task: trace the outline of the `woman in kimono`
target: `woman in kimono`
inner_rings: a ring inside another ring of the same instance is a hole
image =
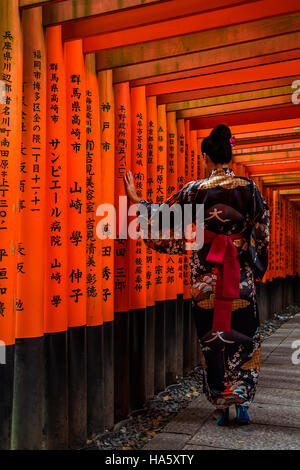
[[[203,179],[189,182],[178,192],[167,199],[163,204],[170,206],[178,204],[184,209],[184,204],[204,204],[204,243],[201,249],[190,251],[190,275],[192,302],[192,310],[201,350],[201,360],[203,367],[203,387],[206,397],[216,408],[214,415],[218,425],[225,426],[229,424],[229,406],[235,405],[237,422],[247,425],[250,421],[248,407],[252,403],[256,389],[260,366],[260,352],[259,319],[255,283],[256,278],[262,279],[268,263],[269,225],[269,209],[254,181],[246,177],[236,176],[231,168],[233,140],[229,127],[221,123],[203,140],[201,150],[210,177]],[[187,239],[183,236],[180,240],[173,236],[177,229],[173,222],[171,239],[160,239],[146,238],[145,242],[149,247],[162,253],[177,254],[186,254]],[[150,203],[137,197],[132,172],[126,172],[125,183],[128,197],[133,202],[147,206],[150,229],[153,216]]]

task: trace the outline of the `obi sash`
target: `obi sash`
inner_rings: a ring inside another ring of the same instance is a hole
[[[240,279],[240,264],[237,249],[233,243],[233,239],[243,238],[243,234],[240,233],[231,235],[217,234],[209,230],[204,230],[204,243],[212,243],[205,261],[217,264],[217,277],[216,290],[214,302],[214,309],[212,330],[226,332],[230,331],[231,327],[231,319],[233,299],[240,297],[239,287]]]

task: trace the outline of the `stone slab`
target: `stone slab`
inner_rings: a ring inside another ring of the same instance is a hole
[[[288,346],[284,345],[286,346],[280,346],[276,348],[272,351],[271,352],[272,355],[283,355],[281,356],[291,355],[294,350],[290,345]]]
[[[292,353],[288,355],[275,354],[271,354],[264,358],[266,359],[262,360],[263,365],[267,365],[270,364],[284,366],[286,367],[293,366],[292,361]]]
[[[288,336],[288,338],[300,339],[300,330],[299,328],[295,328],[297,329],[292,330]]]
[[[188,434],[192,435],[196,433],[203,424],[207,418],[211,415],[214,410],[213,406],[204,396],[200,400],[195,401],[190,405],[181,413],[180,413],[170,422],[164,427],[164,432],[170,433],[179,433]]]
[[[280,384],[280,388],[283,389],[297,390],[300,391],[300,383],[299,379],[285,378],[279,377],[281,378],[270,377],[272,378],[266,378],[265,376],[261,376],[259,383],[261,387],[270,388],[277,388]]]
[[[299,391],[295,390],[284,389],[278,388],[266,388],[260,385],[259,385],[255,395],[253,405],[259,403],[273,404],[281,407],[282,405],[289,406],[300,406],[300,396]],[[277,383],[277,387],[279,387],[281,383]]]
[[[274,406],[274,404],[261,404],[254,402],[250,410],[251,418],[254,424],[259,424],[275,426],[281,426],[294,427],[300,429],[300,399],[297,406],[287,406],[282,404],[279,406]]]
[[[188,434],[180,434],[160,432],[159,435],[156,436],[143,447],[143,450],[178,450],[183,449],[187,442],[191,436]]]
[[[224,448],[243,450],[300,450],[300,432],[297,428],[276,426],[268,425],[252,424],[248,426],[232,425],[226,428],[217,426],[215,422],[208,420],[200,430],[188,443],[190,445],[220,446]]]
[[[182,450],[190,450],[194,451],[199,450],[231,450],[229,449],[218,447],[208,446],[194,445],[188,444],[182,448],[184,449]]]
[[[291,358],[285,357],[284,359],[288,361],[283,364],[280,360],[280,356],[270,356],[270,361],[271,359],[276,360],[277,357],[277,362],[271,362],[265,361],[261,366],[261,371],[260,369],[261,376],[266,377],[276,377],[278,380],[278,377],[295,377],[295,378],[299,377],[300,371],[300,365],[295,365],[291,362]],[[290,359],[290,362],[287,360]]]

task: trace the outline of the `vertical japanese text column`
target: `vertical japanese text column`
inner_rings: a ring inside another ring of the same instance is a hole
[[[201,150],[201,144],[202,140],[198,138],[197,139],[197,150],[198,154],[197,173],[197,179],[204,179],[205,177],[205,169],[203,156]]]
[[[116,225],[114,208],[115,178],[115,126],[114,93],[112,79],[112,69],[98,72],[99,99],[100,111],[100,129],[101,151],[101,212],[96,213],[102,217],[97,225],[97,233],[102,242],[102,297],[103,327],[104,377],[104,425],[110,427],[114,421],[114,370],[113,337],[114,305],[114,249]]]
[[[127,198],[125,190],[124,179],[127,170],[130,165],[131,155],[131,114],[129,81],[114,85],[115,101],[115,198],[117,238],[115,242],[115,281],[114,285],[115,299],[114,342],[115,363],[114,367],[115,373],[115,421],[119,421],[127,416],[130,410],[130,382],[129,339],[129,285],[128,272],[129,254],[127,234]]]
[[[68,332],[69,378],[69,446],[74,447],[83,444],[86,438],[86,319],[87,298],[86,291],[87,281],[86,274],[86,236],[87,232],[86,219],[86,102],[85,79],[85,67],[82,49],[82,40],[76,40],[65,43],[66,86],[67,144],[68,180],[68,215],[67,219],[68,257],[68,322],[69,328]]]
[[[155,301],[155,270],[156,252],[147,246],[146,251],[147,270],[146,275],[147,305],[147,384],[146,388],[147,398],[154,396],[155,358],[155,318],[156,314]],[[147,181],[147,199],[151,204],[155,203],[157,182],[156,180],[157,160],[157,100],[156,96],[149,96],[147,99]]]
[[[191,130],[190,133],[190,177],[191,181],[197,180],[198,170],[197,171],[198,163],[198,159],[197,155],[198,151],[197,142],[197,130]],[[197,358],[198,340],[194,323],[194,320],[192,316],[191,320],[192,354],[192,367],[197,366]]]
[[[191,180],[197,180],[198,176],[198,151],[197,136],[197,132],[196,130],[192,130],[191,132],[190,130],[190,149],[191,147],[190,154],[190,166],[191,164],[190,172],[190,176]]]
[[[130,257],[131,261],[129,275],[131,319],[131,333],[132,395],[132,407],[140,406],[144,403],[146,395],[146,371],[147,367],[146,354],[146,303],[147,299],[146,282],[146,273],[147,269],[146,260],[146,245],[137,231],[137,239],[130,239]],[[131,117],[132,153],[131,166],[137,192],[139,197],[146,200],[147,192],[147,115],[145,91],[145,86],[135,87],[131,89]],[[137,222],[133,220],[130,225],[134,230]],[[133,205],[131,215],[136,215],[136,209]]]
[[[177,374],[177,361],[173,359],[177,356],[177,294],[178,288],[177,284],[178,276],[178,256],[173,254],[168,254],[166,264],[166,298],[167,302],[166,317],[166,384],[175,383]],[[167,112],[167,199],[177,192],[177,134],[176,111]],[[170,215],[170,223],[171,221],[171,213]]]
[[[166,370],[166,350],[165,346],[166,338],[165,332],[166,324],[165,320],[166,312],[166,265],[167,255],[157,252],[156,254],[155,277],[155,296],[157,303],[155,333],[156,337],[155,352],[156,371],[155,376],[155,393],[165,388]],[[157,106],[157,161],[156,184],[156,197],[155,202],[160,205],[166,200],[167,194],[167,133],[166,110],[166,105],[162,104]]]
[[[191,160],[191,144],[190,125],[190,121],[186,119],[185,124],[185,183],[189,183],[192,179]],[[189,266],[189,261],[190,253],[186,254],[188,255],[184,255],[184,299],[190,299],[191,297],[190,289]]]
[[[104,398],[103,389],[104,385],[103,364],[103,327],[102,304],[102,275],[101,240],[97,237],[96,230],[97,219],[96,214],[97,208],[101,202],[101,175],[100,125],[99,92],[94,53],[85,55],[86,77],[86,227],[87,231],[86,248],[87,277],[86,282],[87,304],[87,431],[89,436],[96,432],[104,431],[103,414]]]
[[[65,448],[68,444],[68,431],[67,420],[68,416],[67,401],[67,362],[66,333],[68,322],[67,310],[68,306],[67,281],[67,188],[66,125],[66,105],[65,72],[60,25],[47,28],[46,38],[47,42],[47,92],[46,115],[46,182],[47,204],[46,208],[45,283],[44,309],[45,349],[45,387],[46,447],[50,449]]]
[[[147,138],[147,200],[153,205],[156,201],[157,182],[156,178],[157,174],[157,111],[156,96],[147,97],[147,119],[148,123]],[[147,305],[152,307],[155,303],[155,285],[154,281],[155,275],[155,259],[156,253],[152,249],[147,247],[147,269],[146,278],[147,300]]]
[[[190,264],[190,252],[188,251],[183,257],[183,286],[184,292],[183,296],[184,300],[184,347],[184,357],[183,370],[184,374],[188,373],[191,367],[192,361],[192,344],[191,339],[192,335],[191,312],[191,307],[190,276],[189,266]],[[190,124],[190,120],[185,120],[185,184],[189,183],[192,179],[191,174],[191,147]]]
[[[178,258],[178,267],[177,290],[178,294],[177,301],[177,322],[178,344],[178,352],[177,356],[178,368],[178,375],[181,376],[183,375],[183,354],[185,354],[183,347],[183,317],[183,263],[184,255],[179,253]],[[177,191],[181,190],[185,183],[185,128],[184,119],[178,119],[177,122]]]

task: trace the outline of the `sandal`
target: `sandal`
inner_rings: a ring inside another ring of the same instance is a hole
[[[221,426],[228,426],[229,424],[229,407],[228,407],[224,409],[216,409],[213,415],[216,420],[218,425]]]
[[[236,422],[240,424],[250,424],[251,422],[250,415],[249,417],[248,411],[248,407],[244,405],[236,405]]]

